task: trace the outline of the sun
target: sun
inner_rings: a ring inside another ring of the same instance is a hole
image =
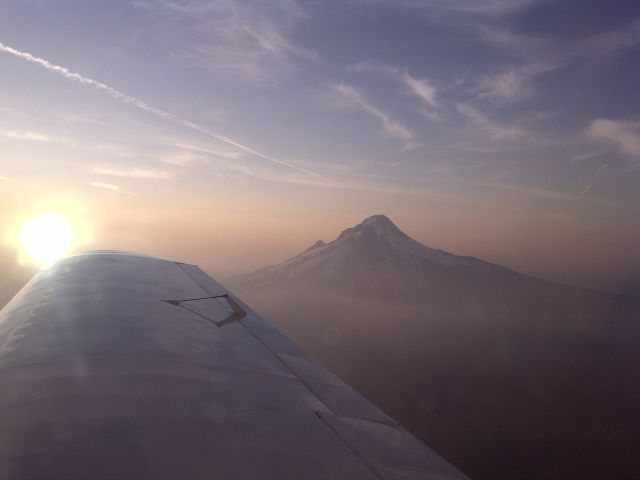
[[[74,231],[70,222],[65,216],[54,213],[43,213],[29,220],[22,224],[19,230],[19,238],[24,254],[29,260],[42,266],[45,266],[64,256],[70,249],[75,237]]]

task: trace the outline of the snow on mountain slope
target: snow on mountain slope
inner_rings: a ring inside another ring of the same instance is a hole
[[[320,241],[298,255],[276,265],[264,268],[250,274],[232,279],[231,283],[241,289],[265,288],[287,284],[325,286],[345,290],[358,290],[373,293],[424,293],[436,287],[451,283],[454,279],[484,277],[511,277],[520,275],[505,268],[471,257],[459,256],[427,247],[406,235],[386,215],[374,215],[364,220],[361,224],[344,230],[334,241],[327,243]]]

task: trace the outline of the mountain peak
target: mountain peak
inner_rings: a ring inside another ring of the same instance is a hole
[[[377,214],[367,218],[358,225],[347,230],[354,233],[361,231],[373,231],[376,235],[381,237],[392,236],[397,236],[399,235],[404,236],[403,232],[384,214]]]
[[[377,214],[366,218],[361,224],[362,225],[378,224],[383,225],[391,225],[395,227],[395,225],[386,215],[382,214]]]

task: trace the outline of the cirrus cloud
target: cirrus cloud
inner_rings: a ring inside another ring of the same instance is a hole
[[[593,121],[586,131],[587,135],[594,140],[608,144],[613,146],[624,155],[640,159],[640,121],[630,121],[614,120],[601,118]]]
[[[175,173],[164,170],[156,170],[137,168],[125,168],[108,165],[94,165],[91,169],[93,173],[111,176],[144,179],[168,180],[174,177]]]
[[[419,145],[415,140],[414,134],[408,127],[392,118],[386,113],[377,107],[371,104],[359,90],[352,86],[341,84],[332,86],[333,92],[343,99],[347,101],[347,104],[356,107],[380,121],[386,134],[391,137],[403,141],[403,149],[407,150],[417,148]]]
[[[48,70],[59,74],[70,80],[92,87],[107,94],[111,97],[167,120],[172,121],[215,140],[231,145],[239,149],[273,163],[313,176],[318,176],[317,174],[297,165],[274,158],[229,137],[215,133],[196,123],[150,105],[135,97],[126,94],[106,84],[71,71],[67,68],[52,63],[42,58],[35,56],[28,52],[21,51],[0,42],[0,52],[4,52],[31,63],[35,63]]]
[[[114,192],[130,194],[134,194],[131,192],[124,190],[119,186],[114,184],[103,182],[93,181],[88,183],[88,185],[97,188],[109,190]]]
[[[314,52],[295,43],[290,36],[294,25],[305,16],[298,4],[290,0],[274,0],[267,2],[257,0],[219,0],[149,1],[145,0],[134,2],[138,8],[158,20],[157,27],[153,32],[157,39],[165,43],[174,57],[184,64],[208,70],[253,84],[269,84],[281,71],[289,69],[292,58],[313,61],[317,58]]]

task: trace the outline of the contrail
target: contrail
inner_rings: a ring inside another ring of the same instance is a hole
[[[152,106],[135,97],[126,94],[103,83],[71,71],[66,68],[52,63],[44,59],[22,51],[15,49],[0,42],[0,51],[13,55],[29,62],[38,64],[46,69],[57,73],[70,80],[92,87],[105,93],[113,98],[141,109],[162,118],[176,122],[188,128],[235,147],[249,153],[269,161],[304,173],[312,176],[322,178],[321,175],[290,163],[266,155],[228,137],[209,131],[204,127],[158,108]]]

